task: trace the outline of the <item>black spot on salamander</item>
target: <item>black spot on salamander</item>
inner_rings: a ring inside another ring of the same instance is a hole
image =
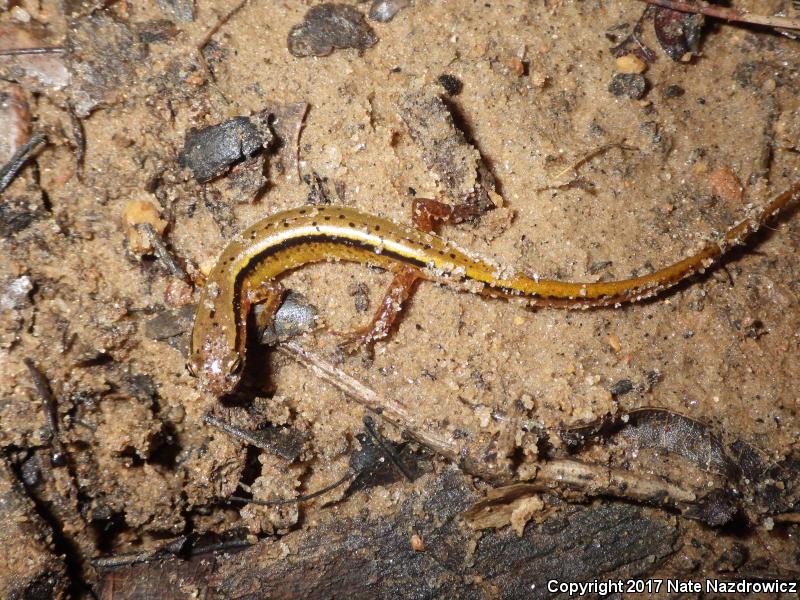
[[[253,239],[255,239],[257,235],[257,233],[258,232],[254,231],[250,234],[250,238]]]
[[[351,222],[349,222],[348,225],[349,227],[353,228],[355,227],[355,223]]]
[[[454,253],[450,253],[450,255],[449,255],[451,259],[456,259],[456,254]]]
[[[325,221],[330,221],[331,217],[330,215],[325,215],[324,218]]]
[[[287,220],[284,220],[282,224],[284,226],[282,227],[288,228],[290,224]]]
[[[318,223],[317,221],[312,221],[311,226],[313,227],[317,227]]]
[[[380,225],[376,225],[378,224],[374,225],[374,231],[380,231],[381,228]]]
[[[344,219],[347,217],[343,214],[339,214],[338,217],[340,219]]]
[[[305,210],[307,209],[302,209],[298,211],[298,214],[303,215],[305,215],[307,211]]]
[[[434,247],[431,244],[427,243],[423,245],[426,250],[430,250]]]

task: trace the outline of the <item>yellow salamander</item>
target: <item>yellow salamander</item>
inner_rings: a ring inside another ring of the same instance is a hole
[[[281,291],[275,280],[290,270],[318,261],[351,261],[384,268],[396,272],[411,272],[414,277],[439,282],[487,296],[524,299],[529,305],[580,308],[614,305],[648,298],[711,266],[730,246],[741,243],[767,220],[800,196],[799,183],[738,223],[694,255],[647,275],[616,281],[589,283],[555,281],[507,271],[454,245],[438,236],[349,208],[337,207],[305,207],[277,213],[254,224],[231,240],[218,259],[201,294],[193,326],[188,370],[199,377],[202,387],[218,396],[230,393],[238,384],[244,364],[248,313],[254,303],[265,302],[273,312],[280,302]]]

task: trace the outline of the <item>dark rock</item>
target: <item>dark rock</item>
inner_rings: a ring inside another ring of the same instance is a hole
[[[698,54],[701,36],[704,19],[703,15],[697,14],[684,13],[661,7],[655,9],[654,24],[657,38],[663,50],[673,61],[680,61],[688,54]]]
[[[314,330],[317,326],[318,310],[306,300],[304,295],[294,292],[289,292],[275,314],[268,322],[264,319],[263,310],[263,305],[257,305],[254,309],[255,319],[257,327],[261,332],[260,337],[261,344],[272,345],[295,336]]]
[[[610,389],[610,393],[615,397],[621,396],[631,392],[634,387],[632,382],[628,379],[621,379],[613,384]]]
[[[667,98],[676,98],[682,96],[685,92],[684,88],[678,85],[673,84],[668,86],[664,91],[664,96]]]
[[[647,90],[647,82],[644,76],[640,74],[619,73],[614,75],[607,89],[615,96],[626,96],[632,99],[639,99],[643,98]]]
[[[203,183],[223,174],[233,165],[253,156],[272,142],[273,136],[267,122],[268,114],[263,112],[251,117],[236,117],[222,123],[199,129],[192,128],[186,135],[184,147],[179,156],[179,162],[182,166],[190,168],[197,182]]]
[[[442,74],[437,78],[437,82],[443,87],[449,96],[455,96],[461,93],[464,84],[455,76],[448,74]]]
[[[363,50],[374,45],[378,39],[371,27],[365,22],[363,14],[350,6],[342,4],[326,3],[312,7],[306,14],[302,23],[293,27],[289,32],[287,43],[290,53],[295,57],[316,56],[326,56],[332,53],[334,49],[354,48]]]
[[[3,200],[0,204],[0,238],[8,238],[26,229],[35,221],[41,218],[45,215],[44,211],[36,208],[31,208],[29,199],[24,197],[10,197]]]

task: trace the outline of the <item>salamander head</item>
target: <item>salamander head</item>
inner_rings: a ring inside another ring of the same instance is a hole
[[[189,373],[198,378],[202,388],[215,396],[220,397],[232,393],[239,383],[243,371],[244,361],[240,353],[219,347],[209,336],[204,341],[199,347],[193,348],[191,356],[186,366]]]

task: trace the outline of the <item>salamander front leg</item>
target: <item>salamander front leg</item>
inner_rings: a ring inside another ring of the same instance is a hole
[[[247,321],[246,315],[248,315],[251,307],[257,304],[262,304],[263,310],[256,312],[256,327],[259,332],[263,331],[271,324],[282,301],[286,289],[279,282],[272,280],[257,283],[253,285],[248,283],[243,286],[241,297],[241,304],[242,314],[246,316],[242,320],[242,326],[246,329]],[[246,331],[241,333],[246,335]]]

